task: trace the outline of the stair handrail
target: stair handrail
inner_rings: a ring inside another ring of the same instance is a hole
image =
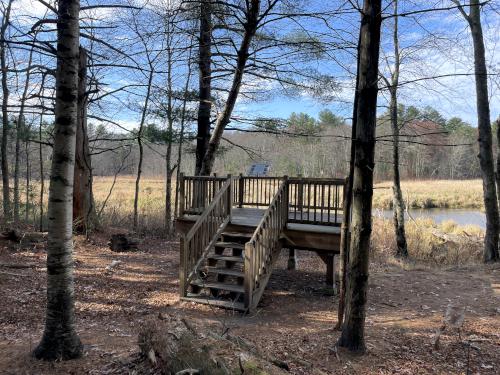
[[[287,176],[285,176],[271,202],[253,234],[252,238],[245,245],[245,277],[244,281],[245,293],[245,307],[248,311],[252,311],[260,298],[266,285],[270,275],[272,267],[281,249],[280,243],[282,231],[286,228],[288,217],[288,185]]]
[[[197,273],[198,269],[219,237],[231,220],[232,196],[232,177],[229,175],[227,179],[208,206],[199,217],[186,235],[181,238],[180,249],[180,293],[182,297],[186,296],[189,283]]]

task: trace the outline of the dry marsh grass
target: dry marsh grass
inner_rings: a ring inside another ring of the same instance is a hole
[[[404,198],[409,208],[464,208],[483,209],[483,196],[482,181],[478,179],[476,180],[436,180],[402,181],[402,189]],[[373,206],[376,208],[388,209],[392,208],[392,182],[382,182],[376,184],[373,199]]]
[[[480,227],[472,225],[461,226],[450,220],[437,224],[431,219],[418,219],[414,221],[407,221],[405,228],[409,255],[409,264],[416,263],[424,263],[431,266],[457,266],[481,262],[482,256],[484,233]],[[374,218],[372,237],[373,259],[383,261],[393,261],[396,250],[396,244],[392,220]]]

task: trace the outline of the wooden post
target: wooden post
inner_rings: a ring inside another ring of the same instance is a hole
[[[303,210],[303,180],[302,176],[299,176],[299,181],[297,186],[298,190],[297,194],[298,206],[297,208],[299,212],[302,212]],[[302,215],[301,218],[302,220]]]
[[[229,181],[228,195],[227,193],[228,214],[230,222],[231,222],[232,216],[231,218],[232,208],[232,200],[233,202],[232,195],[232,191],[233,185],[232,175],[230,174],[229,173],[227,177]]]
[[[253,264],[252,260],[254,255],[253,252],[254,247],[251,242],[245,243],[244,258],[244,266],[245,270],[244,285],[245,294],[244,299],[244,305],[246,310],[250,313],[252,309],[252,301],[253,287],[254,277],[252,264]]]
[[[182,217],[184,215],[185,209],[185,188],[184,173],[180,173],[179,178],[179,203],[178,207],[179,207],[178,217]]]
[[[185,244],[184,235],[182,235],[180,239],[180,245],[179,249],[180,255],[179,279],[179,293],[180,297],[185,297],[186,295],[186,270],[185,272],[186,265],[186,261],[185,256],[186,258]]]
[[[284,189],[284,198],[283,198],[285,203],[284,206],[284,228],[281,229],[285,229],[287,225],[289,214],[289,188],[288,177],[286,174],[283,178],[283,183],[285,184]]]
[[[239,203],[238,207],[241,208],[243,207],[244,199],[244,180],[243,175],[244,174],[240,173],[239,178],[239,186],[238,195],[239,193],[238,199]]]

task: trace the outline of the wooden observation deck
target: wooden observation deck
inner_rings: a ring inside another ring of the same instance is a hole
[[[180,257],[180,293],[181,299],[244,311],[251,311],[255,309],[264,291],[276,261],[282,248],[289,248],[291,255],[295,249],[315,251],[327,265],[327,283],[334,285],[334,268],[335,256],[340,252],[341,228],[343,213],[345,179],[270,177],[250,177],[241,175],[237,177],[187,176],[181,175],[179,194],[179,209],[176,220],[176,227],[181,234]]]

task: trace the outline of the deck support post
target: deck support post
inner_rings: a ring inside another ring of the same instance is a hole
[[[186,259],[185,246],[184,235],[182,235],[180,239],[180,245],[179,249],[180,255],[179,279],[179,294],[181,298],[186,296],[186,271],[185,273]]]
[[[296,270],[297,266],[296,253],[294,248],[289,248],[289,255],[287,267],[288,270]]]

